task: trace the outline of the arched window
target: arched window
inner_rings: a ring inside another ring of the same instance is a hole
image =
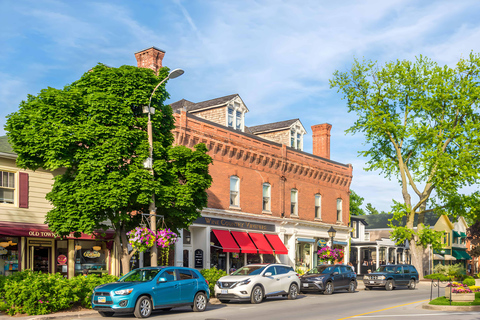
[[[298,216],[298,192],[296,189],[292,189],[291,192],[291,215]]]
[[[230,206],[237,207],[239,207],[239,185],[240,179],[236,176],[231,176],[230,179]]]
[[[342,208],[343,204],[342,203],[342,199],[337,199],[337,221],[342,221]]]
[[[271,210],[271,187],[269,183],[265,183],[262,185],[263,201],[263,205],[262,210],[270,212]]]
[[[321,195],[319,194],[315,194],[315,218],[321,218]]]

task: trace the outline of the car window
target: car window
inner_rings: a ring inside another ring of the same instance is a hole
[[[346,266],[341,266],[340,269],[341,267],[341,272],[344,273],[348,273],[352,271]]]
[[[276,275],[276,273],[277,275],[276,270],[274,266],[270,266],[272,267],[267,268],[265,272],[265,273],[270,272],[273,274],[271,275]]]
[[[159,278],[166,278],[167,282],[178,280],[176,278],[176,274],[175,270],[167,270],[161,274]]]
[[[334,266],[328,266],[322,265],[320,266],[315,267],[317,268],[313,268],[306,273],[308,274],[328,274],[332,272],[333,272]]]
[[[152,280],[160,271],[159,269],[135,269],[130,272],[121,278],[120,277],[119,282],[147,282]]]
[[[394,273],[395,271],[395,267],[393,266],[381,266],[375,271],[377,272]]]
[[[342,273],[340,269],[340,267],[335,267],[334,271],[332,272],[338,272],[340,275]]]
[[[287,268],[283,266],[275,266],[277,273],[278,274],[285,274],[289,272],[288,268]]]
[[[404,273],[406,274],[410,273],[410,268],[408,266],[404,266],[403,270],[404,268]]]
[[[245,275],[257,275],[261,273],[265,268],[265,266],[257,266],[253,265],[255,266],[246,266],[242,267],[231,274],[231,275],[235,276],[240,275],[240,276]]]
[[[403,268],[404,267],[400,266],[396,268],[396,273],[399,274],[403,273]]]
[[[190,271],[191,270],[187,270],[179,269],[179,276],[180,280],[184,280],[193,279],[193,277]]]
[[[410,272],[413,273],[418,273],[415,267],[414,266],[410,266]]]

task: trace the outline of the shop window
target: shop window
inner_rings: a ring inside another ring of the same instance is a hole
[[[261,259],[260,254],[256,253],[247,253],[247,264],[256,264],[261,263]]]
[[[57,273],[61,273],[64,277],[68,277],[68,240],[60,240],[56,242],[56,256],[55,254],[56,271]]]
[[[236,176],[231,176],[230,179],[230,206],[237,207],[239,207],[239,183],[240,179]]]
[[[75,242],[75,275],[80,275],[86,269],[89,274],[98,274],[107,273],[106,262],[106,248],[105,243],[103,242],[92,240],[80,240]]]
[[[302,242],[298,242],[296,245],[296,268],[298,268],[306,272],[307,271],[311,268],[312,256],[312,248],[313,246],[309,243]]]
[[[263,254],[263,263],[269,263],[267,264],[274,263],[275,263],[275,258],[273,254]]]
[[[271,188],[270,184],[266,183],[264,183],[263,186],[263,205],[262,210],[265,211],[270,212],[271,210]]]
[[[342,199],[337,199],[337,221],[342,221]]]
[[[229,256],[230,263],[230,267],[229,272],[231,273],[237,270],[243,266],[244,264],[244,254],[233,252],[229,253],[230,257]]]
[[[189,250],[183,250],[183,267],[189,267]]]
[[[182,234],[183,244],[186,245],[190,245],[191,243],[191,232],[187,229],[183,229],[183,236]]]
[[[8,276],[13,274],[19,270],[18,259],[19,237],[0,237],[0,274]]]
[[[298,192],[296,189],[292,189],[291,192],[291,215],[297,216],[298,214]]]
[[[14,204],[15,192],[15,173],[3,171],[0,171],[0,203]]]
[[[319,194],[315,194],[315,218],[321,219],[321,195]]]
[[[214,231],[210,232],[210,265],[211,267],[215,267],[222,270],[227,271],[226,260],[226,253],[224,252],[222,247],[220,243],[213,232]]]

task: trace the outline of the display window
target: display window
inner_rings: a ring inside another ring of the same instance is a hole
[[[210,235],[210,263],[211,267],[215,267],[222,270],[227,271],[226,261],[227,259],[227,253],[224,252],[222,247],[220,243],[213,232],[211,232]]]
[[[61,274],[65,277],[69,276],[68,275],[68,240],[58,240],[56,243],[56,254],[55,258],[56,266],[56,272]]]
[[[88,274],[100,274],[107,273],[106,254],[107,250],[106,247],[105,242],[101,241],[80,240],[75,242],[75,275],[81,275],[84,269],[88,270]]]
[[[19,254],[18,250],[19,246],[19,237],[12,237],[0,236],[0,274],[3,275],[8,276],[13,274],[19,270]]]
[[[244,254],[238,253],[229,253],[230,257],[229,258],[230,264],[230,268],[229,272],[231,273],[242,267],[244,264]]]
[[[247,264],[255,264],[262,263],[261,260],[260,254],[256,253],[247,253]]]
[[[275,258],[273,254],[263,254],[263,263],[275,263]]]
[[[311,268],[312,256],[312,250],[313,246],[309,243],[302,242],[298,242],[296,245],[296,255],[295,266],[301,270],[305,271],[305,272],[309,270]]]

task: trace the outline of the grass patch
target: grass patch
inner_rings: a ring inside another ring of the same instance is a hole
[[[478,293],[475,293],[475,300],[472,302],[452,302],[451,305],[454,306],[471,306],[480,305],[480,292],[476,292]],[[440,297],[433,300],[428,304],[432,305],[450,305],[450,300],[443,296],[444,297]]]

